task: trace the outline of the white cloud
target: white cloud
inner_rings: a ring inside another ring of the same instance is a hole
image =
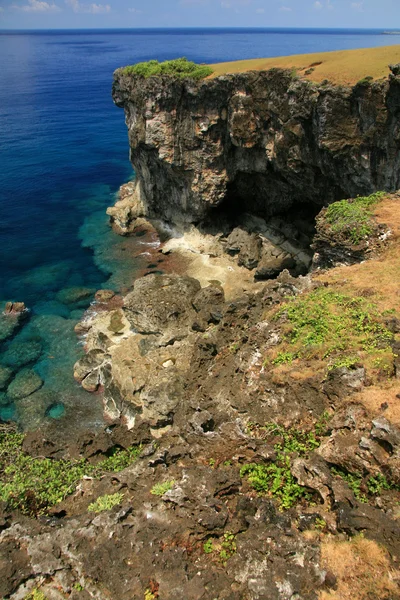
[[[257,10],[256,8],[256,13],[259,14],[263,14],[265,13],[265,9],[263,8],[258,8]]]
[[[333,5],[331,4],[331,0],[316,0],[313,5],[316,10],[323,10],[321,9],[333,10]]]
[[[282,6],[279,10],[283,12],[292,12],[292,8],[286,6]]]
[[[358,2],[352,2],[351,4],[351,8],[354,10],[361,12],[363,12],[364,8],[364,2],[362,1]]]
[[[132,7],[127,9],[129,10],[128,11],[132,13],[138,14],[142,14],[143,12],[142,10]]]
[[[111,12],[111,6],[107,4],[106,5],[93,3],[89,4],[82,4],[77,0],[65,0],[66,4],[72,8],[75,13],[98,14],[103,14]]]
[[[59,6],[55,5],[54,3],[50,4],[43,0],[28,0],[28,4],[20,6],[16,5],[11,5],[10,9],[18,10],[24,12],[57,12],[61,10]]]

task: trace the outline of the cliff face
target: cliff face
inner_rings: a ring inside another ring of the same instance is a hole
[[[294,77],[290,72],[276,69],[265,72],[249,72],[198,82],[173,80],[164,77],[144,79],[125,74],[122,68],[114,74],[113,99],[117,105],[124,108],[128,128],[132,162],[137,178],[136,190],[130,201],[130,216],[161,217],[174,223],[198,222],[220,205],[227,211],[253,212],[265,217],[282,212],[299,203],[322,205],[341,198],[370,193],[378,189],[393,190],[400,186],[400,77],[392,73],[387,80],[374,83],[360,83],[351,88],[311,83]]]

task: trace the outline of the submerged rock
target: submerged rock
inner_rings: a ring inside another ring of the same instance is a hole
[[[95,290],[91,288],[81,287],[72,287],[70,288],[66,288],[60,291],[56,296],[58,301],[66,305],[74,305],[81,304],[85,306],[89,304],[91,298],[94,294]]]
[[[18,369],[29,364],[36,362],[39,358],[42,352],[42,346],[40,342],[34,340],[26,341],[18,341],[14,340],[6,352],[1,358],[1,361],[6,365],[15,369]]]
[[[12,378],[13,374],[13,370],[8,367],[0,365],[0,390],[3,390],[7,388],[8,384]]]
[[[7,389],[7,394],[11,400],[17,400],[29,396],[42,387],[44,382],[36,372],[31,369],[25,369],[20,371]]]

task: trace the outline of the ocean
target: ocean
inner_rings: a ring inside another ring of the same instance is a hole
[[[145,268],[144,241],[135,238],[121,239],[109,229],[105,209],[114,202],[119,186],[133,177],[123,112],[114,106],[111,99],[112,73],[118,67],[155,58],[161,61],[182,56],[197,62],[213,62],[395,44],[399,42],[398,36],[383,35],[382,30],[207,29],[167,30],[129,30],[0,31],[0,307],[7,300],[24,301],[30,311],[30,320],[12,341],[0,346],[0,370],[6,368],[19,375],[33,369],[44,383],[41,389],[24,398],[11,399],[4,384],[0,394],[0,421],[16,420],[24,429],[35,429],[54,421],[63,432],[102,427],[101,397],[84,392],[72,378],[73,364],[83,354],[83,348],[73,328],[93,298],[93,291],[100,288],[126,289],[131,286],[137,273]]]

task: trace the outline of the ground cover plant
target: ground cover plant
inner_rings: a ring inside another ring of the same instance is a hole
[[[122,499],[123,499],[124,495],[123,493],[116,493],[114,494],[107,494],[98,498],[95,502],[91,503],[88,507],[88,511],[97,513],[112,509],[112,508],[121,503]]]
[[[320,287],[306,294],[296,296],[276,312],[274,319],[282,319],[283,338],[281,343],[269,358],[272,365],[289,364],[296,360],[323,360],[327,370],[342,367],[352,368],[360,363],[378,376],[392,376],[394,356],[392,349],[393,333],[385,326],[385,317],[369,299],[362,297],[352,297],[341,293],[334,288]]]
[[[118,472],[133,462],[140,453],[140,447],[133,447],[126,450],[117,449],[113,455],[94,465],[90,463],[85,459],[75,460],[58,460],[47,458],[33,458],[24,452],[22,448],[24,436],[20,433],[12,431],[0,431],[0,500],[5,501],[12,509],[19,509],[26,514],[36,515],[45,513],[48,508],[59,503],[76,490],[77,483],[85,476],[100,477],[108,472]]]
[[[154,76],[168,76],[174,78],[189,78],[199,80],[211,75],[213,71],[208,65],[199,65],[183,57],[178,59],[161,62],[155,60],[151,60],[147,62],[143,62],[128,66],[124,68],[124,73],[127,74],[140,76],[146,78]]]
[[[266,436],[275,436],[280,439],[273,445],[276,453],[276,460],[267,464],[252,463],[244,465],[240,471],[240,476],[247,479],[251,487],[260,495],[266,495],[276,498],[281,509],[285,510],[290,508],[300,501],[310,501],[312,496],[307,488],[299,484],[291,472],[292,455],[305,456],[318,447],[326,430],[327,416],[324,412],[318,423],[318,434],[316,425],[314,431],[307,431],[295,428],[286,429],[282,426],[271,423],[263,427],[251,425],[249,430],[255,432],[258,437],[260,432]]]
[[[330,225],[332,232],[347,240],[353,244],[358,244],[364,239],[372,234],[376,226],[372,219],[373,214],[371,209],[385,196],[385,192],[378,192],[366,197],[359,197],[352,199],[347,199],[332,203],[327,209],[323,217],[326,222]]]

